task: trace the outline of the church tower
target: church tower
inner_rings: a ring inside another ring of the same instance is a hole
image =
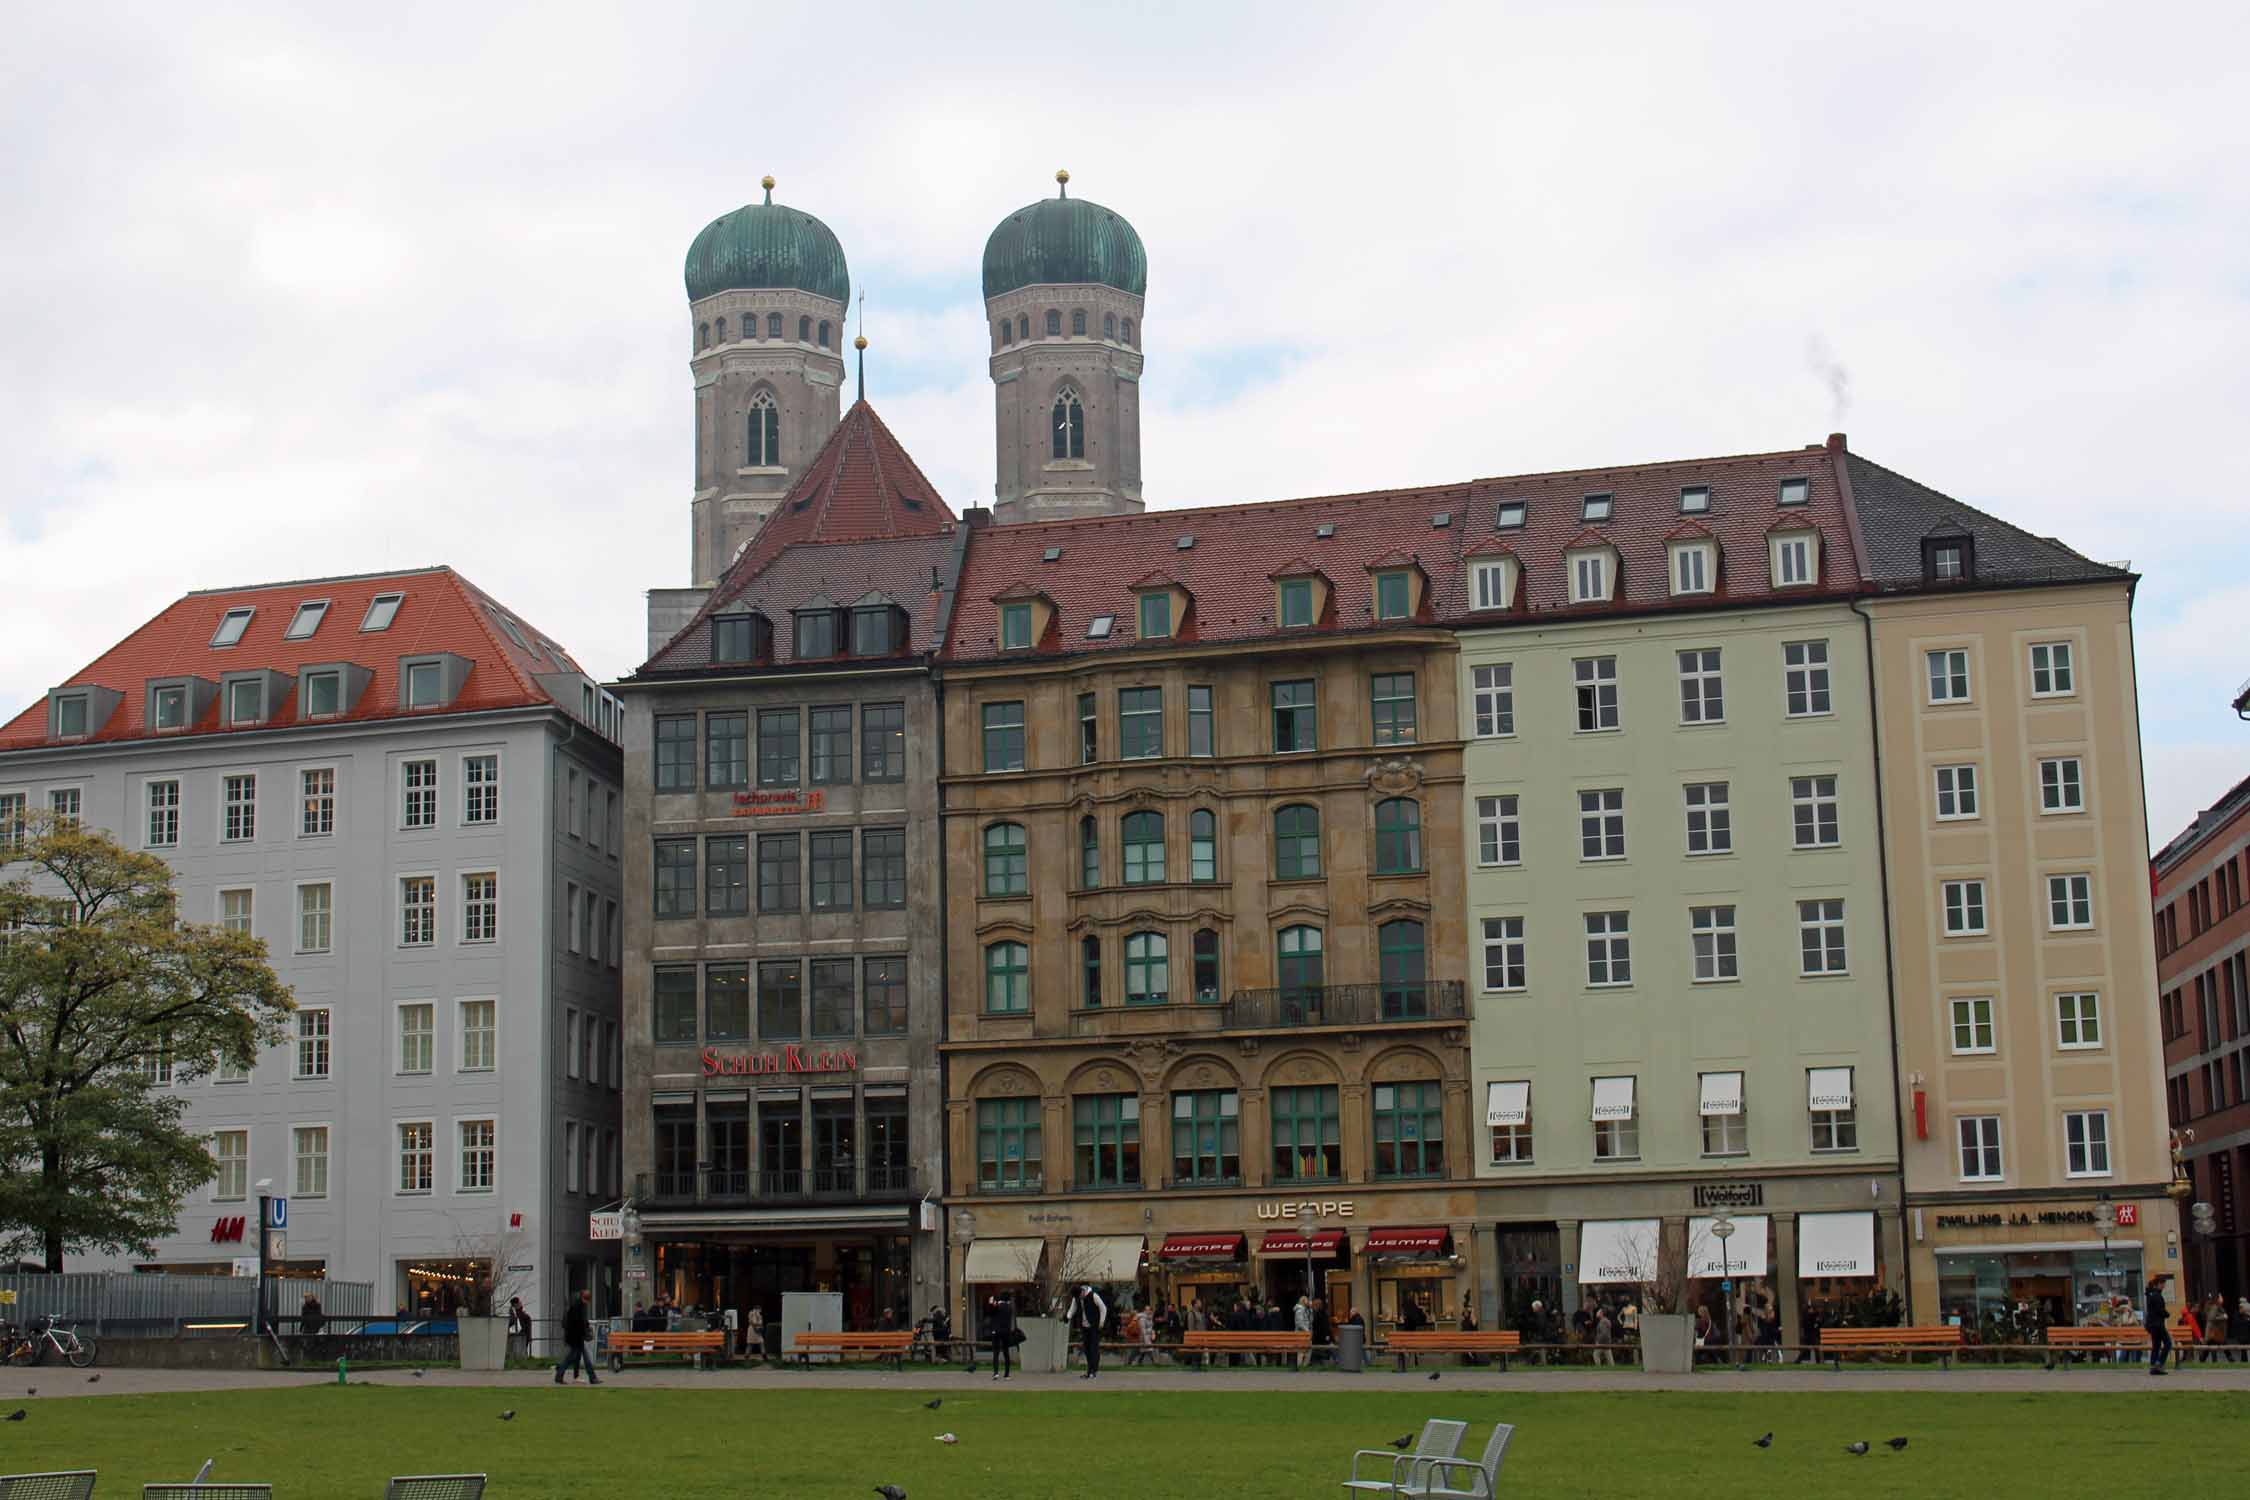
[[[774,178],[764,177],[765,199],[720,217],[698,233],[686,257],[685,280],[691,313],[695,419],[692,585],[707,590],[757,532],[838,425],[845,368],[841,354],[849,286],[847,262],[834,233],[816,217],[773,202]]]
[[[1013,212],[994,229],[985,248],[982,266],[996,404],[997,464],[995,524],[1142,511],[1139,399],[1146,265],[1142,241],[1127,220],[1100,205],[1067,196],[1068,171],[1057,171],[1058,195]]]

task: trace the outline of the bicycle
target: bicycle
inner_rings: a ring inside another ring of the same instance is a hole
[[[4,1356],[6,1362],[34,1366],[43,1365],[50,1353],[62,1356],[72,1367],[82,1369],[90,1367],[96,1362],[97,1353],[94,1341],[79,1338],[74,1325],[59,1326],[51,1320],[42,1318],[32,1324],[27,1337],[19,1335],[10,1344]]]

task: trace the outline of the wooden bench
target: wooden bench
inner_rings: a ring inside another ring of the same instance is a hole
[[[2053,1326],[2045,1330],[2043,1337],[2047,1350],[2074,1353],[2114,1353],[2130,1351],[2144,1353],[2150,1349],[2152,1340],[2146,1329],[2138,1326]],[[2056,1353],[2049,1352],[2046,1363],[2050,1370],[2057,1364]]]
[[[1904,1354],[1911,1360],[1913,1354],[1924,1351],[1938,1352],[1945,1368],[1950,1369],[1952,1357],[1964,1344],[1962,1328],[1954,1325],[1884,1328],[1824,1328],[1820,1330],[1819,1349],[1822,1357],[1840,1371],[1840,1356],[1845,1353]]]
[[[726,1336],[724,1331],[673,1332],[653,1331],[612,1333],[608,1341],[609,1366],[613,1373],[622,1372],[628,1359],[683,1358],[700,1369],[707,1355],[715,1361],[724,1356]]]
[[[901,1369],[914,1340],[911,1329],[893,1332],[840,1332],[836,1333],[804,1332],[796,1334],[788,1352],[802,1364],[809,1364],[812,1354],[834,1354],[839,1360],[856,1355],[889,1360],[894,1369]]]
[[[1303,1367],[1311,1346],[1311,1333],[1298,1331],[1269,1331],[1189,1330],[1184,1334],[1182,1348],[1200,1366],[1206,1356],[1216,1354],[1280,1354],[1294,1357],[1299,1367]]]
[[[1520,1351],[1522,1342],[1520,1332],[1513,1330],[1448,1331],[1438,1330],[1399,1330],[1389,1334],[1384,1348],[1394,1356],[1400,1371],[1406,1369],[1408,1356],[1429,1353],[1451,1353],[1497,1357],[1501,1370],[1507,1370],[1509,1356]]]

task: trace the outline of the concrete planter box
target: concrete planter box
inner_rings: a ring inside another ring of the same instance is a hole
[[[1016,1351],[1017,1364],[1026,1373],[1060,1373],[1066,1371],[1068,1340],[1067,1327],[1063,1319],[1045,1317],[1021,1317],[1017,1324],[1026,1337]]]
[[[462,1316],[458,1318],[459,1366],[464,1371],[492,1372],[505,1369],[507,1350],[507,1327],[505,1318]]]
[[[1693,1320],[1684,1314],[1656,1314],[1643,1312],[1638,1319],[1642,1366],[1646,1372],[1656,1374],[1687,1374],[1692,1370],[1693,1342]]]

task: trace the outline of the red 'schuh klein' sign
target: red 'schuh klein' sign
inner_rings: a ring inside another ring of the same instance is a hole
[[[790,1045],[762,1052],[723,1052],[705,1049],[701,1058],[704,1077],[840,1073],[857,1071],[856,1052],[848,1048],[811,1050]]]

